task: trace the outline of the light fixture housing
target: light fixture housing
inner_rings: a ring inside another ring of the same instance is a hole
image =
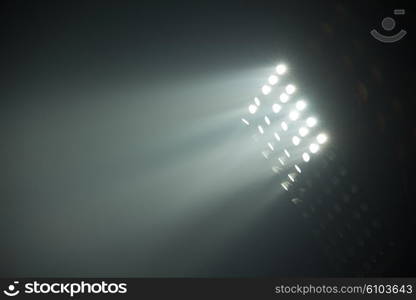
[[[261,86],[260,93],[248,107],[248,114],[255,115],[249,117],[241,118],[242,122],[258,134],[253,134],[253,138],[262,145],[261,153],[266,159],[270,161],[273,173],[281,179],[280,183],[284,190],[288,190],[293,186],[300,184],[302,182],[297,180],[301,173],[309,173],[304,170],[303,163],[307,163],[314,158],[314,154],[320,151],[322,145],[328,142],[328,136],[325,131],[316,133],[316,127],[322,126],[317,117],[312,114],[305,115],[305,110],[309,111],[309,99],[307,102],[303,96],[298,96],[300,89],[292,82],[288,82],[284,76],[288,71],[288,67],[283,63],[279,63],[275,68],[275,72],[266,77],[266,82]],[[294,103],[287,103],[292,100]]]

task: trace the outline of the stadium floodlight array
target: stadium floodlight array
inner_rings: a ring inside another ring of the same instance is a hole
[[[329,139],[328,135],[320,129],[320,123],[316,117],[310,112],[310,106],[301,94],[301,91],[297,85],[290,81],[289,70],[288,66],[283,63],[279,63],[272,74],[267,78],[267,82],[260,88],[260,93],[252,99],[248,106],[248,112],[247,116],[241,119],[244,125],[248,127],[253,128],[253,132],[262,147],[261,155],[272,163],[271,169],[275,174],[279,175],[281,187],[287,191],[296,182],[297,178],[302,172],[303,165],[309,163],[311,159],[321,151]]]

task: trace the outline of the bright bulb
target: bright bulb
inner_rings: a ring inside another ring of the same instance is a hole
[[[275,131],[274,135],[277,141],[280,141],[280,137]]]
[[[280,168],[277,166],[273,166],[272,169],[273,172],[277,174],[279,173]]]
[[[308,162],[310,159],[310,155],[307,153],[303,153],[302,155],[302,159],[306,162]]]
[[[298,165],[294,165],[295,169],[299,172],[297,173],[301,173],[301,169],[300,168]]]
[[[291,111],[289,115],[289,118],[294,121],[295,119],[296,121],[299,117],[299,112],[297,111]]]
[[[298,100],[300,101],[297,101],[296,106],[296,108],[300,111],[301,111],[306,108],[306,102],[302,100]]]
[[[274,147],[273,146],[270,142],[267,144],[269,148],[273,151],[274,151]]]
[[[294,182],[295,181],[294,176],[295,175],[289,174],[288,176],[291,181]]]
[[[281,109],[281,106],[278,104],[273,104],[272,107],[273,112],[275,113],[279,113]]]
[[[266,124],[268,125],[272,124],[271,123],[270,119],[266,116],[264,118]]]
[[[307,117],[306,123],[308,127],[314,127],[317,123],[317,119],[313,117],[309,117],[308,119]]]
[[[319,144],[324,144],[327,140],[328,138],[326,134],[322,133],[317,136],[317,140]]]
[[[298,136],[294,136],[292,139],[292,141],[295,146],[299,145],[300,141],[300,138]]]
[[[281,99],[279,100],[283,103],[284,103],[288,102],[289,98],[289,97],[286,93],[282,93],[279,98]]]
[[[241,119],[244,124],[249,125],[251,124],[244,118],[243,118]]]
[[[250,105],[249,105],[248,109],[251,114],[252,114],[256,113],[257,109],[257,106],[253,104],[252,104]]]
[[[286,91],[289,95],[294,93],[296,90],[296,86],[292,84],[288,84],[290,85],[287,85],[285,89]]]
[[[271,87],[267,85],[264,85],[262,88],[262,92],[264,95],[268,95],[271,91]]]
[[[287,157],[290,157],[290,152],[289,154],[288,150],[285,149],[284,152]]]
[[[286,73],[287,69],[287,66],[283,64],[278,64],[280,65],[277,65],[276,69],[276,73],[279,75],[281,75],[285,73]]]
[[[260,133],[260,134],[264,134],[264,129],[263,131],[262,125],[261,127],[259,124],[258,129]]]
[[[285,132],[288,128],[288,126],[286,122],[282,122],[281,125],[282,128]]]
[[[271,75],[270,77],[269,75],[268,81],[270,85],[275,85],[278,81],[279,80],[277,76],[275,75]]]
[[[309,133],[309,129],[305,127],[301,127],[299,130],[299,132],[300,136],[304,137]]]
[[[319,151],[319,147],[320,148],[318,144],[312,143],[309,147],[309,149],[311,153],[315,153]]]
[[[254,101],[257,106],[261,106],[259,105],[261,104],[259,98],[255,97],[254,100]]]

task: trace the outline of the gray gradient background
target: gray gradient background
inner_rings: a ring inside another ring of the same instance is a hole
[[[354,148],[353,132],[347,132],[345,114],[330,114],[336,109],[348,111],[348,102],[334,102],[334,97],[345,92],[342,86],[345,78],[333,76],[336,63],[323,49],[318,55],[312,51],[321,29],[321,21],[331,17],[334,7],[328,4],[325,11],[304,2],[288,4],[267,2],[256,4],[137,3],[127,1],[120,4],[89,1],[35,4],[22,2],[8,3],[4,6],[2,64],[6,71],[2,77],[2,179],[1,225],[2,231],[1,276],[235,276],[296,275],[301,276],[329,274],[326,262],[298,213],[274,182],[269,168],[239,121],[251,97],[256,94],[278,59],[288,60],[303,86],[317,102],[318,107],[335,134],[338,130],[352,155],[360,151]],[[367,39],[367,29],[354,25],[351,30],[360,38]],[[330,55],[337,56],[342,50],[333,45]],[[368,23],[379,20],[376,14]]]

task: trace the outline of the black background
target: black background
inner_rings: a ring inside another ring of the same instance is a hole
[[[185,182],[194,175],[181,179],[182,173],[165,174],[167,185],[158,177],[149,177],[149,172],[186,156],[189,149],[197,153],[228,137],[221,129],[164,150],[147,146],[158,134],[172,142],[175,124],[182,128],[197,126],[199,116],[230,108],[219,94],[240,97],[240,103],[233,99],[231,104],[244,106],[257,86],[250,80],[247,85],[237,76],[253,76],[248,70],[273,66],[280,59],[288,61],[302,86],[313,98],[322,118],[331,132],[332,141],[351,175],[350,180],[359,184],[374,214],[382,220],[385,240],[394,240],[396,248],[380,261],[376,275],[414,276],[413,259],[414,196],[413,177],[415,128],[413,107],[415,78],[413,11],[409,3],[386,2],[294,1],[219,2],[69,1],[3,1],[1,7],[1,188],[1,241],[0,275],[8,276],[343,276],[368,274],[360,269],[335,269],[321,250],[321,240],[313,237],[307,224],[289,201],[280,201],[253,223],[240,227],[234,221],[252,209],[251,202],[268,196],[264,189],[270,182],[262,183],[245,190],[230,192],[215,209],[192,216],[192,222],[183,221],[191,216],[184,213],[178,216],[179,227],[171,230],[161,214],[152,214],[168,203],[180,200]],[[397,43],[383,44],[373,39],[368,32],[374,28],[382,31],[380,23],[383,17],[391,16],[394,8],[406,8],[406,16],[396,16],[397,27],[408,30],[407,36]],[[221,237],[230,244],[217,252],[213,249],[225,227],[239,234],[228,233]],[[146,179],[155,187],[135,190],[131,177],[139,181]],[[216,173],[222,166],[206,164],[196,173]],[[114,187],[114,182],[129,182],[130,198],[123,198],[123,185]],[[205,80],[218,82],[207,91],[198,84]],[[207,189],[207,197],[216,198],[216,191]],[[145,244],[160,250],[142,251]],[[135,217],[136,209],[150,218]],[[375,249],[385,242],[377,236]],[[321,192],[315,191],[310,197],[319,198]],[[256,71],[256,76],[268,76],[265,72]],[[161,193],[150,197],[153,189]],[[174,88],[179,95],[170,97]],[[226,84],[219,83],[223,77],[228,80]],[[137,235],[132,229],[141,227]]]

